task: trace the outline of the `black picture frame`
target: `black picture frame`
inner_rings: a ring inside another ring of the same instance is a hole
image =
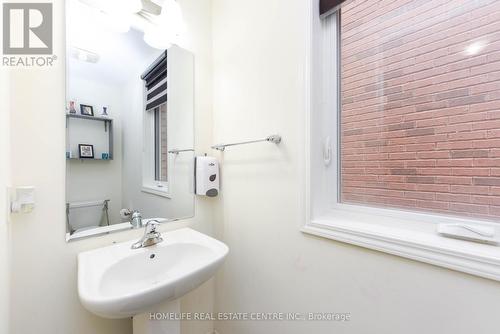
[[[82,104],[80,104],[80,111],[81,115],[88,116],[94,116],[93,106]]]
[[[93,145],[87,144],[80,144],[78,145],[79,149],[79,158],[82,159],[94,159],[94,149]]]

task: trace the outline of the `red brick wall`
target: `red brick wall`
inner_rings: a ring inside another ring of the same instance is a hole
[[[160,135],[161,139],[160,148],[161,161],[160,176],[160,181],[164,182],[168,181],[168,135],[167,130],[168,132],[168,127],[167,120],[168,122],[167,111],[167,105],[166,103],[160,106],[160,130],[161,134]]]
[[[500,217],[500,1],[483,0],[356,0],[347,3],[341,10],[341,101],[342,177],[341,197],[343,202],[431,211],[493,219]],[[479,53],[471,55],[466,52],[470,45],[483,45]]]

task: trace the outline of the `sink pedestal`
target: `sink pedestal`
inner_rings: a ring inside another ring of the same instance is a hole
[[[168,320],[180,314],[180,299],[176,299],[176,300],[163,303],[153,307],[147,312],[133,317],[133,334],[181,334],[180,325],[180,320]]]

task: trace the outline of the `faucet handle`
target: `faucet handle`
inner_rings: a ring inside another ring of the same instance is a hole
[[[146,225],[146,233],[155,233],[157,228],[160,224],[157,220],[149,220]]]
[[[125,208],[120,210],[120,214],[121,218],[125,218],[123,219],[130,217],[132,215],[132,211],[131,209],[127,209]]]
[[[161,224],[156,220],[149,220],[146,224],[145,226],[145,230],[144,235],[140,240],[132,245],[132,249],[136,249],[144,247],[148,247],[154,245],[163,241],[163,240],[160,233],[156,231],[157,227]]]
[[[139,217],[141,216],[140,212],[137,210],[129,209],[125,208],[120,210],[120,214],[121,218],[129,218],[129,217],[133,218],[138,216]]]

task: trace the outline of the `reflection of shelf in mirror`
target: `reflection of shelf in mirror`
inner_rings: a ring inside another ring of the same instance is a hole
[[[72,145],[76,145],[75,142],[80,143],[83,141],[73,138],[71,141],[72,133],[74,132],[73,127],[74,126],[78,129],[79,127],[81,133],[81,126],[89,127],[89,129],[95,129],[100,126],[104,124],[104,132],[107,133],[106,138],[107,143],[105,146],[109,152],[110,158],[106,159],[101,159],[100,156],[96,158],[92,159],[81,159],[78,157],[67,158],[67,160],[113,160],[113,126],[114,122],[112,118],[108,117],[96,116],[91,116],[78,114],[74,114],[66,113],[65,115],[67,132],[66,137],[66,141]],[[73,151],[77,148],[73,147]],[[77,120],[84,120],[81,122]],[[85,122],[87,121],[94,121],[92,122]]]
[[[94,159],[88,158],[65,158],[68,160],[73,160],[90,161],[96,161],[94,160],[103,161],[110,161],[114,159],[112,158],[105,159],[97,158],[92,158]]]
[[[113,119],[108,117],[92,116],[83,115],[79,114],[71,114],[67,113],[66,116],[66,117],[73,118],[77,118],[93,120],[100,121],[107,121],[111,122]]]
[[[108,130],[108,125],[109,123],[109,128],[111,128],[113,121],[113,119],[108,117],[92,116],[83,115],[79,114],[74,114],[66,113],[66,126],[68,129],[68,123],[70,118],[78,119],[82,119],[95,121],[99,121],[104,122],[104,129],[106,133]]]

